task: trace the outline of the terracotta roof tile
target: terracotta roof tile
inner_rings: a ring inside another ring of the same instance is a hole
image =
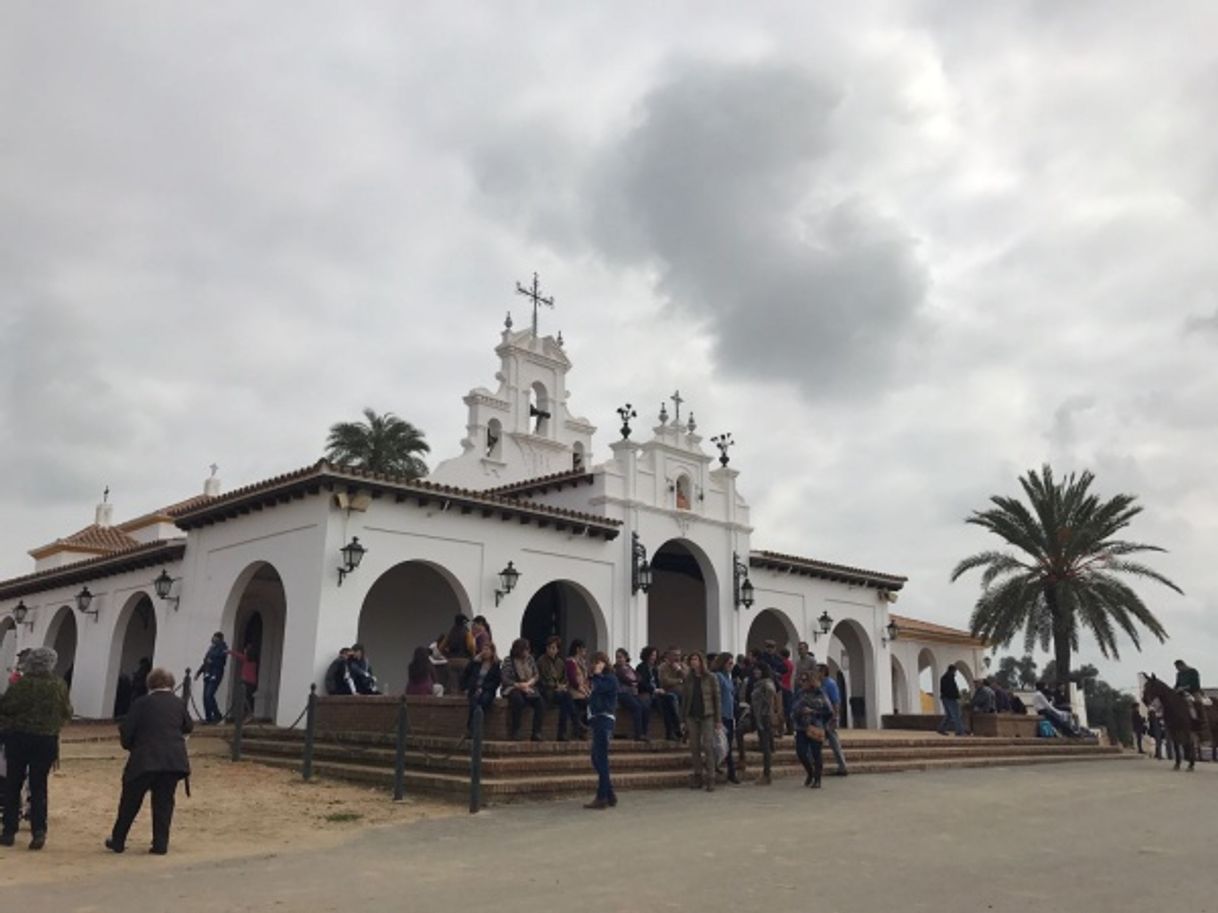
[[[213,495],[199,494],[145,514],[119,524],[117,528],[123,531],[130,531],[139,529],[158,522],[173,522],[175,512],[186,510],[199,506],[213,499]]]
[[[822,561],[815,559],[763,550],[750,552],[750,559],[755,564],[763,566],[767,563],[786,566],[826,576],[840,575],[878,586],[882,584],[885,589],[899,590],[909,578],[904,576]]]
[[[184,539],[160,540],[143,544],[135,543],[131,547],[25,575],[0,581],[0,600],[41,591],[76,582],[104,577],[136,568],[175,561],[181,558],[186,548]]]
[[[485,489],[485,493],[505,495],[519,495],[542,489],[587,481],[591,481],[594,477],[592,473],[584,469],[572,469]]]
[[[60,538],[44,546],[31,550],[30,554],[37,559],[61,551],[76,551],[100,553],[105,554],[123,550],[140,544],[117,527],[104,527],[94,523],[66,537]]]
[[[987,643],[983,639],[975,637],[967,630],[937,624],[907,616],[890,613],[890,619],[896,623],[900,632],[898,636],[913,635],[927,635],[935,639],[946,640],[973,645],[983,646]]]
[[[186,528],[202,518],[213,516],[244,501],[304,482],[366,482],[373,486],[381,485],[399,492],[424,497],[428,495],[449,498],[485,508],[514,511],[542,522],[566,521],[594,528],[611,538],[617,535],[621,522],[615,519],[495,494],[382,473],[331,463],[323,459],[316,464],[239,488],[201,504],[172,511],[174,518],[180,527]]]

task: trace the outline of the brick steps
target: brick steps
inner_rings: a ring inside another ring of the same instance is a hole
[[[976,738],[932,738],[894,735],[852,738],[844,732],[843,744],[853,774],[1020,765],[1087,760],[1113,760],[1137,757],[1096,743],[1055,740]],[[488,802],[589,792],[596,788],[586,742],[492,742],[484,743],[482,792]],[[314,749],[314,771],[318,776],[345,779],[388,789],[392,784],[394,758],[393,737],[376,733],[320,733]],[[684,744],[662,741],[643,743],[623,739],[612,742],[611,754],[615,785],[621,790],[684,787],[690,782],[689,751]],[[406,760],[406,791],[425,792],[463,800],[469,791],[469,744],[463,740],[430,736],[410,738]],[[259,727],[247,731],[242,744],[247,758],[299,771],[303,747],[303,732]],[[779,739],[773,762],[774,776],[803,775],[790,738]],[[754,739],[746,739],[749,765],[740,772],[743,779],[755,777],[761,769]],[[832,768],[832,759],[826,750],[827,767]]]
[[[1129,760],[1136,756],[1118,752],[1104,752],[1081,757],[1077,754],[1058,753],[1047,756],[1005,756],[973,757],[960,759],[914,758],[898,761],[862,761],[851,764],[851,775],[991,767],[1002,767],[1089,760]],[[505,801],[529,797],[547,797],[594,792],[597,777],[586,767],[584,773],[548,774],[542,776],[516,775],[508,777],[483,776],[482,784],[484,799]],[[613,771],[614,786],[620,791],[687,787],[690,781],[688,768],[657,771]],[[469,784],[468,775],[407,769],[406,790],[446,795],[459,800],[468,796]],[[393,774],[391,769],[354,763],[315,761],[315,775],[358,782],[387,789],[392,786]],[[774,778],[801,776],[804,768],[792,760],[775,760],[772,770]],[[268,765],[299,769],[299,760],[285,757],[264,757],[257,760]],[[755,768],[741,772],[741,779],[750,784],[759,771]],[[831,773],[831,762],[825,773]]]

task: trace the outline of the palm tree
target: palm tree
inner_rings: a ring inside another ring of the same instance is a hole
[[[990,509],[973,512],[965,522],[984,527],[1020,552],[984,551],[962,560],[951,573],[952,582],[974,568],[985,568],[981,579],[982,591],[971,616],[970,631],[996,645],[1007,645],[1023,630],[1025,651],[1030,652],[1037,643],[1046,651],[1052,642],[1058,683],[1068,682],[1072,652],[1078,650],[1080,630],[1087,627],[1093,634],[1104,656],[1118,658],[1117,628],[1129,636],[1135,648],[1140,650],[1139,624],[1162,642],[1167,636],[1165,629],[1121,575],[1154,580],[1181,594],[1182,590],[1160,573],[1127,557],[1138,553],[1165,551],[1157,546],[1115,538],[1142,510],[1133,495],[1121,494],[1106,500],[1089,491],[1095,476],[1088,471],[1056,481],[1047,463],[1038,474],[1034,469],[1019,479],[1031,509],[1015,497],[992,496]]]
[[[422,432],[410,423],[391,413],[379,415],[369,407],[362,410],[366,421],[356,422],[339,422],[330,427],[326,445],[326,457],[333,462],[387,474],[416,478],[426,475],[428,470],[426,464],[417,454],[428,453],[430,449]]]

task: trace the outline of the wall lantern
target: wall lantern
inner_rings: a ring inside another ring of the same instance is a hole
[[[96,622],[99,610],[91,607],[94,597],[86,585],[76,596],[76,605],[77,609],[82,615],[87,614],[93,616]]]
[[[899,631],[899,627],[896,621],[890,618],[890,620],[886,626],[887,636],[882,638],[882,640],[885,645],[898,639]]]
[[[515,569],[512,561],[509,561],[507,565],[499,574],[500,588],[495,590],[495,605],[499,605],[503,597],[510,593],[515,587],[520,575],[519,571]]]
[[[826,610],[822,612],[818,619],[818,630],[812,630],[813,642],[818,641],[820,636],[828,634],[832,628],[834,620]]]
[[[742,605],[747,609],[752,607],[754,603],[754,588],[750,580],[748,566],[740,558],[737,552],[733,552],[733,561],[734,602],[737,609]]]
[[[988,655],[983,658],[983,665],[987,671],[992,667],[993,656]]]
[[[176,612],[181,597],[170,596],[174,584],[178,578],[172,578],[164,568],[159,575],[154,581],[153,584],[155,592],[158,598],[164,601],[172,601]]]
[[[648,592],[652,582],[652,570],[647,558],[647,549],[641,542],[636,531],[632,535],[632,594],[641,591]]]
[[[339,550],[343,560],[343,566],[338,568],[338,585],[341,586],[345,576],[358,568],[367,550],[359,541],[358,537],[353,537],[350,543]]]
[[[25,624],[30,611],[22,599],[12,611],[12,616],[18,624]],[[34,621],[30,621],[28,626],[32,629]]]

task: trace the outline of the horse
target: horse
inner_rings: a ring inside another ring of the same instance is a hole
[[[1157,699],[1162,709],[1163,723],[1174,746],[1175,770],[1179,770],[1181,765],[1181,745],[1185,745],[1185,752],[1188,762],[1188,770],[1193,771],[1200,752],[1199,734],[1200,722],[1195,723],[1191,717],[1187,701],[1183,695],[1152,675],[1146,679],[1142,696],[1142,702],[1148,706]]]

